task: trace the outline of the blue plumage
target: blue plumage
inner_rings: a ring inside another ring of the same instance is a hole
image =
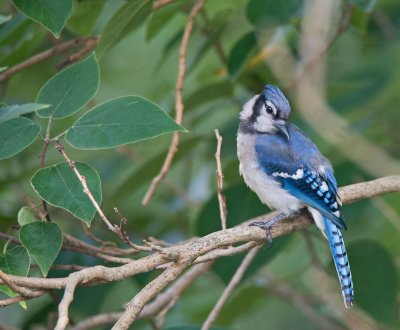
[[[294,125],[286,121],[291,111],[288,101],[279,88],[268,84],[262,93],[246,103],[240,115],[240,123],[238,135],[238,154],[240,162],[240,171],[249,187],[256,192],[262,202],[287,214],[305,207],[309,209],[316,223],[328,240],[333,258],[340,282],[346,307],[352,306],[354,298],[352,279],[348,259],[340,229],[346,229],[341,210],[341,203],[333,170],[329,162],[320,152],[314,143]],[[268,223],[264,224],[256,223],[262,228],[269,228]]]
[[[339,279],[341,286],[342,293],[346,307],[352,306],[354,299],[354,292],[350,267],[347,254],[341,232],[337,226],[333,223],[329,221],[326,217],[323,217],[325,228],[325,232],[330,245],[331,252]]]
[[[280,112],[281,110],[282,117],[287,118],[290,114],[291,110],[289,102],[279,88],[272,85],[266,85],[263,92],[263,95],[265,99],[270,101],[271,102],[275,105],[280,107]]]
[[[336,180],[334,179],[333,172],[328,161],[322,156],[317,148],[295,125],[288,123],[287,126],[290,138],[288,142],[284,137],[276,134],[274,135],[264,134],[257,137],[255,146],[256,156],[256,160],[262,171],[273,177],[277,181],[281,184],[283,188],[302,201],[317,210],[341,228],[346,229],[340,210],[340,200],[337,194]],[[300,170],[303,175],[294,175]]]

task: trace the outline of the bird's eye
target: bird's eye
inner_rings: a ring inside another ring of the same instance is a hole
[[[268,106],[267,105],[266,110],[268,114],[272,114],[273,112],[273,110],[271,106]]]

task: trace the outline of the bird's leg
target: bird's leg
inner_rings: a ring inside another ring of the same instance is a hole
[[[282,220],[288,218],[298,215],[301,211],[302,210],[295,210],[297,211],[292,211],[289,213],[280,213],[272,218],[268,221],[264,222],[254,222],[249,224],[249,226],[255,226],[265,230],[266,232],[266,239],[269,243],[268,250],[272,247],[273,243],[270,229],[273,225]]]

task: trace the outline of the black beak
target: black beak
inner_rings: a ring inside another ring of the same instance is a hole
[[[290,136],[288,131],[286,122],[283,120],[277,120],[274,125],[278,130],[281,134],[283,134],[289,141]]]

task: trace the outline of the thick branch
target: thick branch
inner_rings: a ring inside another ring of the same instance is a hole
[[[128,329],[133,322],[137,319],[140,314],[146,303],[152,299],[168,285],[174,281],[185,269],[187,266],[187,264],[178,264],[171,267],[166,270],[154,280],[148,284],[127,304],[126,309],[119,319],[115,324],[112,329],[117,330],[123,330]]]
[[[173,255],[178,256],[181,261],[189,260],[193,263],[196,259],[209,253],[215,253],[215,258],[225,254],[216,252],[217,250],[242,243],[254,242],[261,243],[265,242],[265,232],[259,228],[247,226],[249,222],[260,221],[267,221],[274,213],[270,213],[251,219],[240,225],[223,231],[215,232],[203,237],[190,240],[183,244],[167,247],[163,249],[163,253],[159,252],[149,255],[121,266],[111,268],[102,266],[97,266],[85,269],[73,274],[79,274],[82,284],[95,284],[114,281],[119,281],[131,276],[141,273],[147,272],[169,262],[165,255]],[[392,176],[343,187],[339,189],[344,203],[350,203],[360,199],[371,198],[389,192],[400,191],[400,176]],[[60,289],[66,286],[68,278],[31,278],[8,275],[16,285],[36,289]],[[273,238],[299,230],[306,228],[313,223],[307,212],[303,212],[294,219],[284,220],[274,226],[271,230],[271,234]],[[243,252],[243,250],[239,249],[235,252]],[[246,248],[251,248],[251,245],[246,245]],[[204,259],[209,261],[209,258]]]
[[[60,324],[65,325],[68,321],[68,307],[73,298],[74,292],[77,285],[97,284],[107,282],[119,281],[134,275],[152,270],[166,263],[170,262],[166,256],[175,256],[177,264],[172,265],[152,282],[147,285],[133,300],[118,323],[126,327],[137,318],[146,303],[177,277],[185,268],[199,257],[216,250],[241,243],[265,241],[265,232],[258,228],[248,226],[248,222],[233,228],[212,233],[204,237],[191,240],[184,244],[163,248],[153,254],[118,267],[110,268],[102,266],[97,266],[79,271],[72,274],[67,278],[53,279],[19,277],[8,275],[9,279],[16,285],[27,288],[38,289],[59,289],[67,286],[64,297],[60,305]],[[400,176],[393,176],[342,188],[341,193],[344,204],[366,197],[370,198],[381,194],[400,190]],[[280,222],[271,229],[271,237],[275,237],[306,228],[313,222],[307,212],[302,212],[299,216]],[[270,213],[248,221],[267,221],[274,213]],[[57,329],[63,329],[62,325]]]
[[[177,281],[161,294],[159,294],[155,300],[145,306],[139,316],[140,319],[150,318],[156,315],[166,306],[172,301],[174,301],[183,294],[187,287],[193,283],[198,277],[209,269],[212,263],[209,262],[196,265],[182,275]],[[72,328],[72,330],[86,330],[97,326],[104,325],[113,324],[122,316],[122,312],[117,313],[112,313],[100,314],[89,318],[81,322]]]

